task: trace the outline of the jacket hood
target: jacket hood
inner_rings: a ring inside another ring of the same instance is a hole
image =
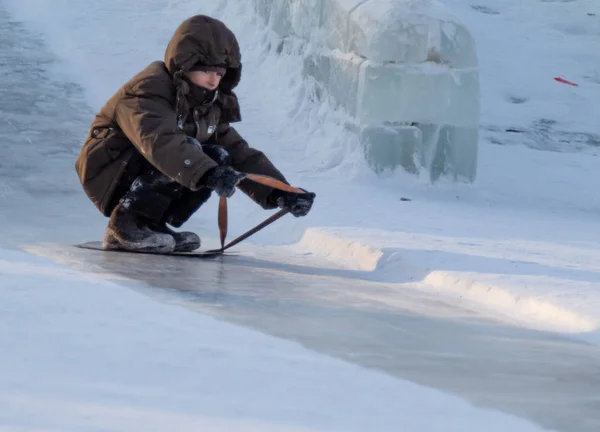
[[[179,25],[172,37],[165,51],[165,65],[172,76],[189,71],[193,66],[199,63],[208,66],[220,66],[225,67],[226,71],[225,75],[222,79],[219,88],[223,93],[230,93],[239,83],[241,76],[241,55],[238,42],[232,31],[220,20],[204,15],[196,15],[187,19]]]
[[[165,51],[165,65],[170,74],[177,89],[176,108],[178,115],[184,122],[191,104],[187,101],[190,91],[189,85],[183,78],[183,74],[189,71],[199,63],[206,66],[218,66],[226,68],[226,72],[220,82],[218,102],[221,106],[223,114],[222,118],[224,122],[236,122],[242,120],[238,100],[233,90],[240,82],[242,69],[240,48],[237,39],[231,30],[220,20],[204,15],[195,15],[182,22],[173,35]]]

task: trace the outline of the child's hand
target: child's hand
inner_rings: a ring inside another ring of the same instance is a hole
[[[296,217],[306,216],[311,208],[316,194],[311,192],[299,193],[280,191],[278,190],[274,192],[277,205],[281,208],[289,208],[291,214]]]
[[[228,166],[220,166],[210,170],[206,175],[206,180],[205,182],[206,186],[214,190],[219,196],[228,198],[232,196],[238,183],[245,178],[244,174],[239,172]]]

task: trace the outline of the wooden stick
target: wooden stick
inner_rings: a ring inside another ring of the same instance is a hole
[[[218,213],[218,220],[220,235],[221,249],[223,250],[224,245],[227,234],[228,224],[227,198],[221,197],[220,199]]]
[[[239,243],[257,232],[280,218],[289,212],[289,209],[285,208],[279,211],[255,227],[233,240],[225,246],[221,248],[221,252]]]
[[[228,226],[227,198],[221,197],[220,199],[218,213],[218,222],[220,234],[221,249],[208,252],[222,252],[244,240],[288,213],[290,210],[285,208],[270,217],[263,222],[235,239],[226,245],[224,243],[226,238]],[[268,176],[255,174],[244,174],[248,179],[264,185],[285,191],[296,193],[305,193],[304,190],[291,186],[283,182]]]

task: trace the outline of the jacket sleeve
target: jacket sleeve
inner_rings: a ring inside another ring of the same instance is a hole
[[[147,79],[126,90],[116,107],[115,120],[123,132],[136,149],[156,168],[175,181],[192,190],[197,190],[202,186],[201,182],[205,172],[218,165],[212,159],[205,155],[201,148],[188,143],[185,134],[178,128],[176,113],[166,93],[165,84],[155,79]]]
[[[273,164],[264,153],[249,146],[247,142],[243,139],[235,129],[228,124],[221,124],[217,129],[217,142],[229,152],[232,158],[232,167],[240,172],[265,175],[272,177],[285,183],[289,184],[283,175]],[[271,197],[274,188],[255,183],[249,180],[244,180],[237,186],[247,195],[258,204],[265,209],[272,209],[278,206]]]

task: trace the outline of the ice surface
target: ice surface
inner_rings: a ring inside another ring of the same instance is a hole
[[[521,329],[501,321],[488,320],[465,308],[446,303],[443,298],[411,287],[407,272],[404,284],[378,282],[351,270],[336,270],[316,266],[320,261],[304,257],[299,251],[287,250],[285,263],[273,262],[273,255],[282,255],[282,248],[245,248],[241,255],[212,260],[198,260],[116,253],[109,254],[52,245],[34,245],[25,249],[77,270],[90,272],[157,299],[298,344],[305,348],[403,380],[407,380],[435,389],[457,394],[480,407],[499,410],[533,421],[545,427],[574,432],[593,431],[600,423],[600,414],[593,407],[600,381],[595,372],[600,365],[600,348],[549,333]],[[386,387],[375,381],[378,390],[362,389],[362,396],[353,391],[344,399],[346,404],[377,395],[378,402],[352,414],[343,425],[344,430],[396,431],[404,426],[399,418],[410,408],[395,395],[384,394]],[[443,423],[444,414],[438,412],[430,419],[420,418],[425,430],[465,429],[453,424],[453,418]],[[326,380],[305,383],[311,386],[328,383],[331,392],[336,390],[335,378],[346,369],[340,366],[338,374]],[[240,347],[252,346],[256,353],[247,362],[261,353],[261,344],[253,338]],[[300,410],[324,405],[320,400],[297,406]],[[341,420],[333,415],[323,426],[342,425]],[[503,430],[509,426],[501,424],[481,426],[488,430]],[[361,375],[356,375],[348,385],[362,386]],[[422,411],[438,398],[432,396],[428,403],[419,402]],[[420,400],[419,391],[413,391],[409,398],[414,401]],[[588,421],[577,424],[571,420],[583,415]],[[561,400],[561,408],[558,412],[551,401]],[[476,428],[477,419],[473,418],[470,427]],[[377,406],[378,412],[365,417]],[[296,374],[307,376],[302,368]],[[281,361],[274,359],[274,370]],[[577,378],[572,377],[572,370],[577,370]],[[300,355],[290,351],[287,357]],[[273,393],[278,387],[269,387]]]
[[[22,252],[0,249],[0,272],[3,276],[0,294],[0,345],[4,347],[0,372],[0,430],[144,431],[187,430],[293,432],[427,430],[436,431],[542,432],[542,428],[526,420],[472,404],[438,390],[390,376],[381,366],[387,363],[401,365],[394,374],[411,371],[410,363],[424,366],[417,381],[428,382],[440,369],[439,357],[428,355],[429,336],[413,342],[409,332],[404,332],[406,356],[400,344],[386,344],[384,339],[367,336],[377,327],[386,334],[399,332],[392,325],[396,319],[382,302],[358,301],[359,310],[345,310],[322,296],[334,288],[318,277],[307,279],[327,291],[311,291],[323,300],[322,305],[304,291],[302,279],[291,273],[242,266],[224,274],[221,263],[151,259],[152,267],[140,269],[138,260],[83,250],[90,259],[83,273]],[[548,341],[564,356],[552,356],[559,362],[578,365],[592,352],[584,346],[549,337]],[[136,271],[138,276],[154,280],[154,285],[127,290],[119,273]],[[517,337],[516,343],[531,342],[530,356],[536,359],[536,336],[509,329],[497,329]],[[471,357],[457,345],[446,342],[446,355],[461,371],[460,357]],[[453,309],[417,295],[412,304],[422,310],[449,310]],[[162,289],[160,275],[166,276],[182,271],[181,283]],[[405,315],[406,327],[414,330],[428,320],[415,319]],[[89,273],[91,269],[113,273],[112,282]],[[510,393],[512,389],[503,375],[492,380]],[[55,250],[53,258],[64,260],[74,249]],[[504,367],[490,349],[491,370]],[[594,381],[583,382],[579,401]],[[287,291],[278,283],[269,284],[268,279],[292,284]],[[535,366],[529,359],[521,364],[526,368]],[[449,327],[436,337],[453,334]],[[477,346],[465,347],[471,353],[478,352]],[[573,390],[560,383],[565,395]],[[231,285],[231,278],[248,282]],[[541,387],[557,385],[540,381]],[[499,399],[485,404],[507,403]],[[493,342],[493,336],[481,335]],[[582,379],[588,370],[580,370]]]
[[[369,163],[377,172],[400,165],[409,172],[417,172],[425,168],[433,181],[446,174],[451,178],[474,181],[477,169],[477,150],[479,119],[479,82],[477,58],[474,41],[467,28],[440,3],[432,0],[404,0],[400,1],[378,0],[313,0],[296,2],[256,0],[257,11],[281,38],[295,37],[303,39],[314,45],[306,57],[305,73],[315,78],[352,117]],[[406,138],[405,125],[412,125],[422,130],[421,136]]]

